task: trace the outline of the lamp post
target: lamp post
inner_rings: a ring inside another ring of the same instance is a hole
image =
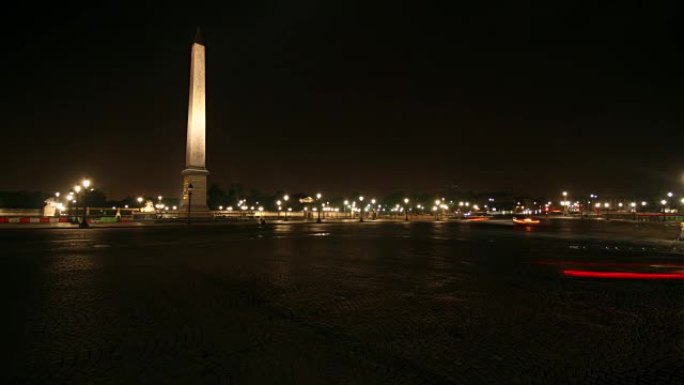
[[[289,195],[285,194],[283,197],[283,198],[285,205],[286,205],[289,200]],[[285,221],[288,221],[289,217],[288,216],[288,208],[286,207],[285,217]]]
[[[359,222],[363,222],[363,217],[364,211],[363,202],[364,198],[363,196],[359,196],[359,198],[358,198],[361,203],[360,206],[360,211]]]
[[[408,206],[409,200],[408,198],[404,198],[404,203],[405,221],[407,221],[409,220],[408,215]]]
[[[73,188],[76,193],[76,202],[81,202],[80,198],[80,194],[81,190],[82,189],[80,185],[75,185],[74,188]],[[76,215],[76,222],[79,223],[79,227],[80,226],[80,222],[78,218],[78,215]],[[78,205],[76,205],[76,213],[78,210]]]
[[[91,184],[90,180],[86,179],[84,179],[81,184],[83,188],[82,189],[84,194],[83,201],[83,213],[82,220],[79,224],[79,228],[88,228],[89,226],[87,222],[87,191]]]
[[[321,193],[317,193],[316,196],[317,200],[319,201],[317,213],[317,223],[321,223],[321,215],[322,207],[320,203],[320,199],[321,199],[322,195]]]
[[[188,205],[187,224],[190,225],[191,223],[191,207],[192,197],[193,185],[190,183],[187,188],[188,196]]]

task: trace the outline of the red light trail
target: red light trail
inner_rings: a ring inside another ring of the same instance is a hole
[[[563,274],[566,276],[577,277],[596,278],[615,279],[662,279],[677,280],[684,279],[684,273],[647,273],[625,272],[592,271],[582,270],[563,270]]]

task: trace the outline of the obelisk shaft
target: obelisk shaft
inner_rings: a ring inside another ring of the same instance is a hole
[[[205,102],[205,47],[201,44],[196,42],[192,45],[191,64],[191,70],[189,96],[186,157],[186,168],[192,168],[205,169],[205,131],[206,127]]]
[[[186,167],[183,171],[183,184],[181,208],[181,215],[196,217],[211,215],[207,206],[207,178],[208,172],[205,162],[205,141],[206,119],[205,102],[206,98],[205,89],[205,47],[198,29],[191,51],[190,81],[188,111],[188,117],[186,151]],[[190,199],[190,192],[193,197]]]

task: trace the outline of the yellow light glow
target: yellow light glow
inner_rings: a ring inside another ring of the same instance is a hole
[[[82,182],[82,186],[85,188],[87,188],[91,185],[91,181],[87,179],[84,179]]]
[[[76,185],[75,187],[74,185],[74,190],[76,193],[80,193],[81,189],[81,186],[80,185]]]

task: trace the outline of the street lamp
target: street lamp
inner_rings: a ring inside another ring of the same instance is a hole
[[[188,198],[187,223],[189,226],[191,223],[191,204],[192,196],[193,186],[190,182],[187,187]]]
[[[363,222],[363,213],[364,215],[363,208],[363,204],[364,196],[359,196],[359,198],[358,198],[361,203],[360,206],[360,211],[359,222]]]
[[[404,203],[405,221],[407,221],[409,220],[408,215],[408,208],[409,198],[404,198]]]
[[[82,189],[80,185],[75,185],[73,188],[73,189],[76,194],[76,198],[75,202],[71,202],[74,203],[81,202],[80,197],[80,193],[81,189]],[[76,222],[80,224],[80,222],[78,219],[78,206],[76,205],[74,205],[76,209],[76,219],[75,217]]]
[[[91,180],[85,179],[81,182],[83,189],[82,188],[84,194],[83,201],[83,215],[81,223],[79,224],[79,228],[88,228],[89,226],[87,222],[87,191],[91,184]],[[79,190],[81,190],[80,187]]]
[[[289,200],[289,195],[285,194],[283,197],[283,199],[286,205]],[[288,211],[286,211],[285,214],[285,221],[288,221],[289,217],[288,219]]]
[[[319,201],[317,213],[317,223],[321,223],[321,215],[322,207],[320,201],[322,197],[322,195],[321,193],[317,193],[316,196],[317,200]]]

